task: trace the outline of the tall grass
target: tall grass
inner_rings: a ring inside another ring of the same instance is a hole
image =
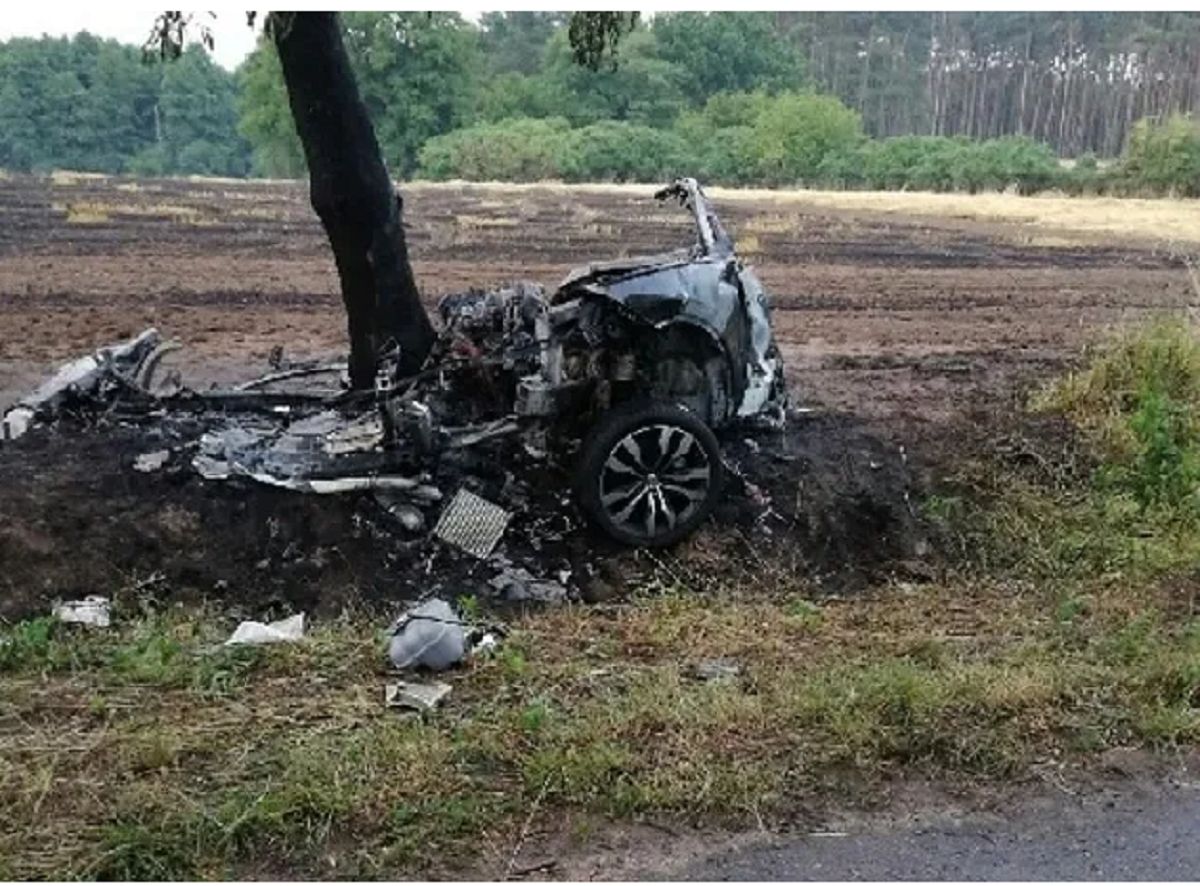
[[[1200,424],[1196,418],[1200,409],[1200,333],[1184,319],[1172,319],[1123,333],[1098,349],[1086,367],[1049,387],[1035,399],[1035,409],[1061,412],[1086,431],[1100,446],[1106,461],[1096,479],[1105,487],[1131,494],[1141,507],[1177,510],[1182,517],[1194,517],[1200,507]]]

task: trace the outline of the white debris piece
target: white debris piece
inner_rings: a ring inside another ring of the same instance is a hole
[[[59,603],[53,607],[52,613],[55,618],[64,623],[76,623],[99,627],[108,627],[110,623],[110,602],[108,598],[102,596],[92,595],[81,600]]]
[[[452,687],[448,684],[437,681],[426,683],[402,681],[385,686],[385,704],[390,707],[415,710],[425,713],[431,711],[438,706],[451,691]]]
[[[166,449],[139,454],[135,459],[133,465],[134,469],[140,472],[151,472],[159,470],[166,462],[170,455],[170,451]]]
[[[423,667],[438,671],[443,670],[462,660],[465,654],[466,634],[463,624],[446,601],[434,598],[411,608],[395,622],[389,644],[389,656],[394,666],[401,669]]]
[[[741,664],[725,659],[712,659],[701,661],[695,666],[693,673],[696,678],[703,681],[722,682],[735,680],[742,674]]]
[[[423,530],[425,526],[424,516],[418,509],[410,505],[402,504],[397,504],[387,508],[407,531],[415,533]]]
[[[403,491],[416,498],[429,501],[437,501],[441,499],[441,491],[435,487],[418,483],[414,478],[393,476],[369,476],[367,477],[342,477],[334,479],[311,479],[296,487],[319,494],[331,494],[344,492],[378,490]],[[253,476],[261,482],[271,482],[258,475]]]
[[[227,462],[199,452],[193,459],[193,467],[202,478],[209,480],[227,480],[230,476],[230,467]]]
[[[404,492],[412,497],[427,501],[438,501],[441,497],[440,490],[409,477],[387,476],[344,477],[330,479],[309,479],[294,477],[281,477],[263,472],[247,473],[251,479],[264,484],[301,492],[309,492],[317,494],[334,494],[348,492],[380,490]]]
[[[0,439],[13,440],[23,435],[28,429],[33,420],[35,414],[33,409],[27,406],[19,405],[7,412],[0,423]]]
[[[257,621],[242,621],[230,638],[226,640],[225,645],[257,645],[281,642],[294,642],[303,638],[305,625],[305,613],[300,613],[284,619],[265,624]]]
[[[498,635],[493,632],[489,631],[482,634],[474,644],[470,647],[470,654],[473,656],[485,657],[493,653],[499,646],[500,641]]]
[[[56,373],[5,413],[0,424],[0,438],[11,440],[23,435],[40,409],[51,406],[71,391],[90,391],[96,388],[111,366],[140,360],[161,342],[157,330],[150,328],[130,340],[112,346],[101,348],[92,354],[75,359],[60,366]]]

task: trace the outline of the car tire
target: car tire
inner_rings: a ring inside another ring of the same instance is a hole
[[[591,430],[584,443],[576,473],[576,495],[584,514],[601,530],[621,543],[638,546],[667,546],[689,536],[712,511],[720,495],[724,477],[720,450],[714,433],[695,413],[675,403],[642,401],[619,406],[606,413]]]

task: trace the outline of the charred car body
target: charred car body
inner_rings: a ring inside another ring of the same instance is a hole
[[[785,404],[782,367],[772,335],[768,301],[759,280],[738,260],[732,241],[694,179],[679,179],[656,195],[659,200],[677,200],[692,214],[698,238],[692,247],[671,253],[590,264],[572,271],[548,299],[536,285],[518,284],[505,290],[448,296],[438,305],[444,331],[429,365],[437,381],[406,384],[384,362],[378,387],[387,437],[397,449],[436,447],[434,425],[443,427],[443,446],[456,441],[519,432],[529,448],[574,463],[575,490],[582,509],[599,528],[624,543],[667,545],[689,534],[707,516],[720,492],[723,470],[714,430],[744,419],[781,423]]]
[[[462,485],[466,458],[504,460],[504,447],[518,446],[526,457],[552,460],[571,469],[578,504],[591,521],[621,543],[667,545],[688,535],[711,511],[720,493],[724,469],[714,430],[744,420],[781,424],[785,405],[782,368],[773,339],[767,300],[759,281],[739,260],[727,233],[695,180],[682,178],[656,194],[660,200],[677,200],[692,214],[697,236],[692,247],[672,253],[593,264],[574,270],[549,297],[537,284],[519,283],[501,290],[447,295],[438,306],[443,328],[422,372],[401,377],[396,351],[380,358],[374,391],[292,392],[269,390],[284,381],[345,369],[337,365],[290,365],[232,390],[199,392],[183,387],[176,372],[157,383],[162,357],[179,345],[161,341],[154,330],[74,361],[4,415],[0,437],[20,436],[31,424],[86,406],[133,398],[160,417],[166,408],[202,414],[205,430],[193,448],[192,467],[207,480],[242,478],[307,493],[372,492],[414,532],[425,525],[425,510],[443,501],[442,484]]]

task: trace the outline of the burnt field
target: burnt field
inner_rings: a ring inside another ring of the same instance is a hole
[[[1159,243],[999,221],[896,212],[877,212],[831,208],[798,195],[764,200],[718,193],[715,202],[746,256],[774,296],[776,333],[785,354],[796,401],[851,412],[862,417],[925,425],[1006,400],[1013,387],[1061,366],[1101,329],[1196,300],[1185,266]],[[13,401],[62,359],[153,325],[185,344],[184,377],[196,383],[229,381],[259,371],[277,344],[292,358],[340,354],[345,334],[332,259],[301,184],[222,181],[125,180],[60,175],[49,179],[14,177],[0,181],[0,405]],[[553,286],[573,264],[683,245],[692,236],[687,215],[651,200],[652,187],[595,188],[419,185],[406,188],[408,235],[419,283],[430,303],[447,293],[522,277]]]

